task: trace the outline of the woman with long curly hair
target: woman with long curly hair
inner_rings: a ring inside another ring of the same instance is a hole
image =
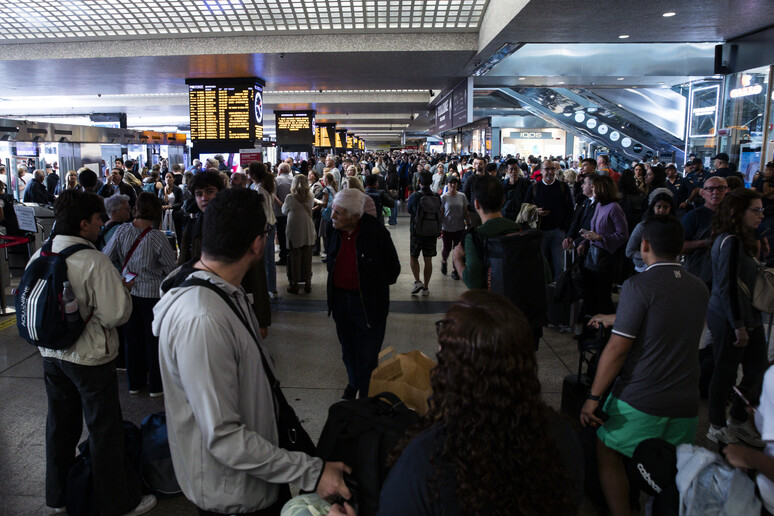
[[[438,362],[431,379],[433,393],[429,400],[429,412],[409,434],[393,455],[400,454],[381,491],[379,515],[567,515],[576,513],[582,497],[582,470],[580,445],[570,426],[542,401],[530,325],[522,313],[506,298],[485,290],[471,290],[464,293],[436,324],[439,344]],[[334,507],[332,515],[355,514],[350,507]]]
[[[764,218],[760,193],[743,188],[736,188],[727,194],[717,209],[712,224],[712,288],[707,315],[707,323],[712,339],[714,366],[708,393],[708,407],[710,426],[707,438],[718,443],[731,443],[741,439],[750,444],[762,447],[763,443],[748,418],[743,399],[736,397],[730,411],[730,418],[726,421],[726,404],[732,387],[735,383],[739,365],[742,365],[743,377],[738,387],[753,405],[757,407],[764,373],[768,364],[766,346],[760,311],[753,306],[750,294],[754,290],[760,247],[754,232]]]

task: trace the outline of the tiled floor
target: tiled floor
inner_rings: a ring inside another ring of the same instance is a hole
[[[328,316],[325,307],[325,268],[315,257],[312,294],[285,294],[284,267],[277,267],[281,298],[275,305],[272,324],[266,344],[276,364],[278,374],[288,398],[299,414],[313,438],[318,437],[331,404],[338,400],[346,383],[346,375],[341,359],[333,321]],[[18,337],[14,324],[0,331],[0,472],[0,515],[47,514],[44,504],[44,445],[46,402],[40,357],[37,351]],[[440,256],[434,260],[435,271],[431,282],[429,298],[412,297],[409,293],[414,280],[408,267],[408,218],[400,217],[398,225],[390,229],[401,260],[402,272],[396,285],[391,287],[392,313],[389,318],[384,346],[392,345],[400,352],[418,349],[432,357],[437,349],[434,324],[448,305],[464,291],[464,284],[440,275]],[[574,341],[554,328],[547,328],[538,353],[539,371],[544,397],[548,404],[559,409],[562,379],[577,367],[577,354]],[[139,424],[144,416],[163,409],[163,401],[142,396],[129,396],[124,375],[119,374],[121,385],[121,402],[125,418]],[[150,514],[161,515],[195,514],[195,508],[182,497],[161,502]],[[706,429],[706,410],[703,406],[699,434],[702,438]],[[587,503],[582,514],[596,514]],[[0,317],[0,327],[9,317]]]

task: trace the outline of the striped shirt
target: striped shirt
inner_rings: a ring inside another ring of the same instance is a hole
[[[160,285],[164,278],[176,267],[175,254],[166,237],[161,231],[152,229],[142,240],[132,255],[127,265],[128,270],[137,274],[131,295],[143,298],[160,298]],[[131,223],[125,223],[117,227],[112,238],[103,251],[113,262],[123,264],[127,254],[142,231]]]

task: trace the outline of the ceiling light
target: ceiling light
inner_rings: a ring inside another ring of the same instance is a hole
[[[519,77],[518,80],[524,80],[527,78],[523,77]]]
[[[672,17],[676,15],[676,13],[674,12],[666,12],[661,16],[666,17]]]
[[[619,39],[626,39],[630,37],[628,34],[623,34],[618,36]]]
[[[562,85],[566,83],[564,81],[560,81],[559,80],[558,84]]]
[[[624,77],[619,77],[616,79],[620,81],[624,80]]]

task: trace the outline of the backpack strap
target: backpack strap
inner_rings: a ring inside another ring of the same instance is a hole
[[[153,228],[149,226],[139,235],[133,244],[126,256],[121,270],[125,269],[130,259],[140,243],[144,238]]]
[[[258,338],[252,326],[237,307],[236,307],[231,299],[221,288],[209,281],[200,278],[190,277],[178,286],[182,287],[198,286],[206,288],[218,294],[239,319],[251,335],[260,354],[264,370],[273,389],[279,387],[279,382],[274,375],[260,346]]]

